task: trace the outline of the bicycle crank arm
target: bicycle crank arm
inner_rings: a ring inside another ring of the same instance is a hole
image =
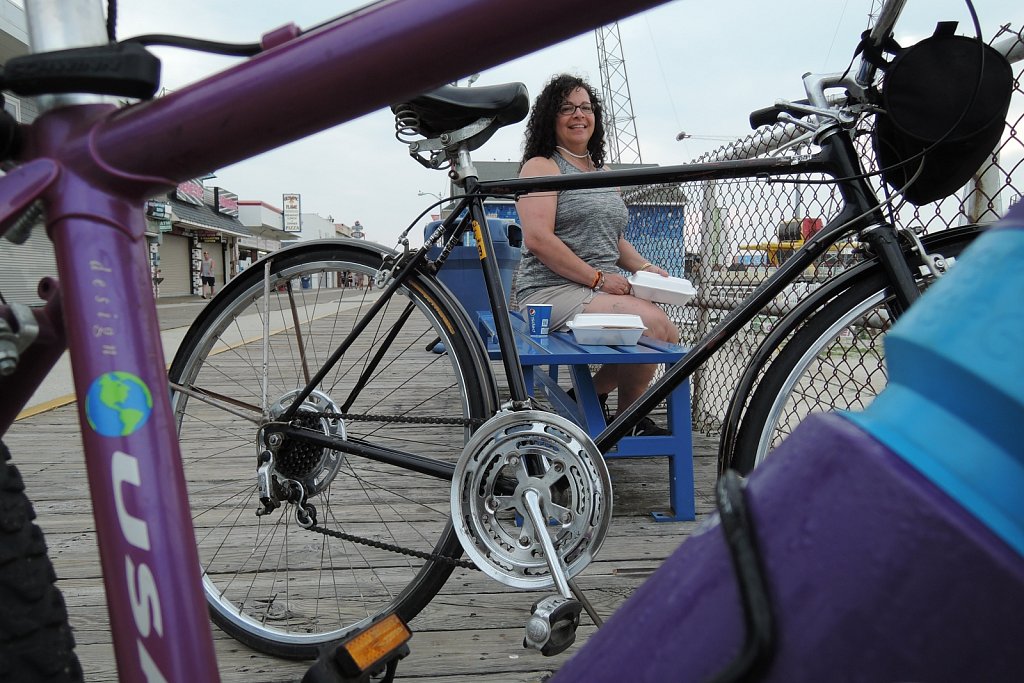
[[[532,523],[534,532],[544,551],[544,556],[555,585],[561,595],[547,597],[534,604],[526,628],[524,646],[536,649],[546,656],[551,656],[562,652],[574,642],[583,607],[582,603],[573,597],[565,570],[547,529],[548,523],[540,506],[540,495],[534,489],[526,489],[522,494],[522,501]]]
[[[548,523],[540,506],[540,495],[534,489],[526,489],[522,494],[522,500],[532,522],[534,532],[544,551],[544,556],[556,588],[563,598],[572,599],[572,595],[564,567],[547,530]],[[524,534],[526,529],[524,524]]]

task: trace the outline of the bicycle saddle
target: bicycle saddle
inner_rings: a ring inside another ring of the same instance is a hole
[[[447,85],[416,97],[404,103],[390,107],[395,114],[405,110],[412,110],[418,118],[418,133],[428,138],[434,138],[444,133],[463,128],[483,118],[494,118],[488,129],[492,132],[501,127],[522,121],[529,111],[529,96],[526,86],[520,82],[473,88]]]

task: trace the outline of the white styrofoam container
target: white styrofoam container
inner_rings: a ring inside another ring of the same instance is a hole
[[[592,314],[580,313],[566,324],[572,331],[577,342],[582,345],[623,346],[629,346],[636,345],[645,328],[641,316],[630,314]]]
[[[683,278],[673,277],[664,277],[659,274],[642,271],[633,274],[628,280],[631,284],[633,296],[654,302],[678,305],[684,305],[696,296],[696,291],[692,283]]]

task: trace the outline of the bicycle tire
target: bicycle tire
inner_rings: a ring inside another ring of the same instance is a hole
[[[730,445],[724,429],[720,451],[720,470],[731,468],[745,475],[762,463],[808,414],[832,410],[863,410],[886,385],[883,338],[894,320],[889,307],[893,297],[887,290],[888,282],[878,262],[869,262],[861,269],[837,280],[842,286],[823,286],[811,294],[807,301],[782,320],[754,357],[764,359],[763,372],[736,428],[734,445]],[[928,252],[956,258],[981,231],[975,226],[968,226],[925,241]],[[934,278],[919,272],[914,277],[923,291]],[[742,401],[745,382],[741,382],[733,402]],[[747,370],[745,378],[754,378],[756,366]]]
[[[75,644],[63,595],[55,584],[56,575],[47,551],[43,531],[34,523],[35,511],[25,492],[24,482],[17,468],[9,463],[10,453],[6,445],[0,442],[0,680],[30,683],[59,683],[83,681],[83,673],[74,649]]]
[[[262,652],[286,658],[313,658],[322,645],[335,641],[383,613],[395,612],[408,622],[437,594],[453,570],[451,564],[417,559],[312,532],[296,524],[293,505],[287,503],[266,516],[257,517],[257,425],[242,416],[266,423],[266,409],[306,384],[302,358],[314,375],[354,321],[377,299],[373,289],[330,286],[351,274],[371,279],[381,266],[384,251],[361,241],[339,240],[303,244],[273,253],[232,280],[193,323],[171,366],[172,397],[202,567],[204,589],[214,622],[239,641]],[[463,310],[433,276],[416,273],[394,295],[319,386],[315,397],[321,410],[333,400],[335,412],[421,418],[489,418],[496,408],[496,390],[489,362]],[[339,453],[315,446],[286,444],[277,452],[276,471],[308,478],[320,526],[416,550],[458,558],[463,551],[451,526],[450,482],[346,454],[316,477],[308,474],[312,462],[327,463]],[[457,425],[343,420],[344,436],[441,458],[454,465],[473,428]],[[330,432],[338,424],[310,417],[308,426]],[[349,396],[368,366],[373,368],[357,395]],[[424,342],[440,339],[446,352],[434,353]],[[382,348],[388,350],[375,367],[370,360]],[[263,349],[265,338],[268,361],[264,370]],[[389,331],[398,335],[385,344]]]

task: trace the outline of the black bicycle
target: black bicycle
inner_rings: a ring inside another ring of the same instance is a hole
[[[863,248],[860,262],[812,291],[773,327],[741,377],[723,432],[721,465],[749,472],[806,413],[833,407],[805,397],[805,386],[830,381],[863,401],[881,389],[874,380],[836,374],[836,349],[861,356],[880,352],[850,347],[848,333],[868,320],[882,329],[903,312],[980,232],[974,225],[923,237],[894,225],[867,179],[853,141],[858,122],[879,112],[874,63],[866,60],[858,73],[805,77],[806,102],[781,102],[751,117],[755,126],[787,117],[809,133],[814,153],[543,178],[479,181],[470,156],[499,128],[524,118],[529,99],[521,84],[475,89],[446,87],[394,106],[398,126],[413,156],[432,169],[447,169],[459,188],[447,216],[423,248],[392,250],[354,239],[307,243],[273,252],[230,282],[195,321],[171,365],[170,379],[206,593],[214,618],[227,632],[256,649],[283,656],[314,656],[317,647],[391,610],[410,620],[436,595],[456,565],[477,566],[510,586],[555,586],[559,594],[535,609],[550,633],[533,641],[541,650],[580,617],[572,580],[600,548],[611,515],[610,492],[602,455],[833,245],[853,240]],[[841,195],[841,210],[594,440],[570,422],[538,408],[525,385],[483,206],[484,199],[580,188],[607,188],[737,178],[827,177]],[[474,321],[435,275],[467,232],[474,234],[503,361],[504,383],[496,377]],[[880,55],[902,3],[888,3],[864,47]],[[909,171],[900,191],[919,181],[921,154],[907,154],[901,163]],[[346,287],[352,275],[374,287]],[[458,559],[466,549],[474,562]]]

